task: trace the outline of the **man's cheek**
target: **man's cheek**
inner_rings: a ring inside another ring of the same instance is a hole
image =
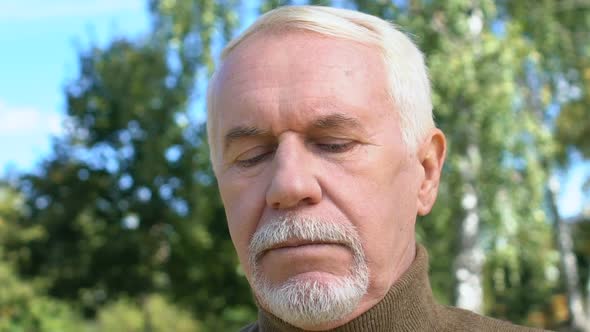
[[[249,246],[248,242],[257,227],[258,221],[258,209],[255,208],[254,203],[254,198],[250,199],[243,197],[249,197],[247,194],[242,197],[236,197],[236,200],[232,200],[229,207],[226,206],[228,225],[232,239],[235,243],[240,243],[240,246]]]
[[[252,234],[248,232],[241,226],[245,226],[238,221],[234,220],[228,220],[229,229],[233,244],[243,269],[248,275],[248,263],[248,256],[249,240]]]

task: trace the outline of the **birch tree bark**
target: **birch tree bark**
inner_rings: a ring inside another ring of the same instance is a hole
[[[460,165],[459,171],[465,183],[461,203],[464,213],[464,218],[461,223],[460,236],[461,249],[455,261],[456,293],[456,306],[478,313],[483,313],[483,284],[482,279],[484,259],[483,249],[478,245],[480,232],[480,215],[478,207],[479,196],[476,187],[480,173],[481,163],[480,143],[479,134],[476,129],[470,127],[467,131],[469,142],[466,149],[466,157]],[[480,44],[480,36],[483,25],[483,15],[474,0],[472,6],[472,12],[467,21],[468,29],[474,53],[477,58],[481,55]]]
[[[461,223],[460,230],[460,252],[455,261],[454,268],[454,274],[457,280],[456,289],[456,306],[478,313],[483,313],[483,307],[482,302],[483,298],[482,275],[484,256],[482,248],[478,244],[480,225],[480,218],[478,208],[478,196],[475,184],[481,162],[479,148],[476,144],[472,143],[467,147],[467,155],[462,165],[460,171],[465,182],[464,187],[464,191],[461,203],[464,213],[464,217]]]
[[[573,242],[570,228],[561,218],[556,204],[559,191],[559,182],[554,175],[550,180],[548,188],[549,194],[549,204],[554,218],[556,238],[560,256],[561,268],[566,287],[571,327],[579,331],[590,332],[590,320],[584,311],[583,296],[579,286],[579,275],[575,256],[573,250]]]

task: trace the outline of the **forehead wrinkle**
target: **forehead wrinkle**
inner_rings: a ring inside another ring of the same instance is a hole
[[[251,41],[245,42],[227,56],[222,65],[222,76],[231,84],[240,84],[254,76],[272,81],[274,76],[264,75],[270,71],[280,71],[284,75],[295,81],[303,80],[307,82],[311,79],[323,81],[326,75],[315,71],[309,71],[307,63],[313,62],[320,54],[315,54],[324,49],[316,46],[308,47],[303,47],[299,46],[294,49],[281,49],[275,50],[270,54],[261,58],[260,54],[264,52],[261,47],[265,47],[269,40],[265,40],[265,43],[260,47],[260,35]],[[343,69],[342,64],[333,64],[329,62],[322,64],[323,70],[337,72],[345,78],[367,66],[364,61],[356,59],[350,59]],[[351,45],[346,44],[339,47],[347,49],[357,44],[354,43]],[[274,39],[278,36],[270,36]],[[234,69],[239,67],[239,71]]]
[[[277,68],[282,69],[282,67],[278,65],[258,64],[238,65],[240,64],[232,64],[222,67],[222,69],[219,81],[230,88],[243,86],[247,82],[255,82],[256,84],[255,88],[263,88],[268,86],[272,86],[272,84],[276,83],[276,77],[266,74],[271,71],[276,71]],[[258,78],[253,81],[253,77]]]

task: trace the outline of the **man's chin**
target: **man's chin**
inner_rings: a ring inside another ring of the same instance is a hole
[[[260,293],[278,292],[295,289],[301,292],[302,294],[312,290],[317,291],[324,290],[322,291],[329,292],[344,287],[346,283],[350,281],[351,277],[347,276],[336,275],[332,273],[323,271],[309,271],[305,272],[301,272],[288,277],[288,279],[284,280],[271,282],[268,278],[257,278],[258,281],[253,285],[253,289],[262,291]],[[258,295],[259,292],[254,292]]]
[[[310,283],[314,283],[318,286],[323,287],[327,287],[341,285],[346,279],[351,277],[348,276],[337,275],[333,273],[324,271],[307,271],[295,274],[291,276],[286,280],[279,283],[274,284],[273,287],[279,288],[283,285],[287,283],[302,283],[306,284]]]
[[[259,280],[254,286],[257,299],[264,309],[285,321],[295,326],[308,328],[314,326],[323,326],[340,320],[354,312],[366,292],[366,284],[361,280],[355,280],[350,277],[337,276],[330,273],[314,271],[298,274],[279,284],[264,283]]]

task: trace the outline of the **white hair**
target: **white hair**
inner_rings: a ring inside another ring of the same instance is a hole
[[[271,221],[263,226],[255,232],[250,242],[248,263],[252,273],[252,287],[259,301],[264,304],[267,310],[287,322],[297,327],[306,328],[337,321],[350,314],[356,309],[360,301],[367,291],[369,283],[369,271],[359,235],[355,228],[351,224],[337,223],[322,219],[299,216],[291,214]],[[266,251],[280,244],[293,239],[311,241],[320,241],[340,244],[350,250],[353,258],[353,262],[348,275],[341,276],[329,281],[309,280],[293,277],[279,284],[272,284],[260,267],[259,260]]]
[[[319,6],[285,6],[270,11],[260,17],[245,31],[227,44],[221,55],[221,62],[241,43],[254,34],[260,31],[278,33],[287,30],[311,31],[325,36],[353,41],[376,48],[382,54],[389,81],[389,94],[399,115],[403,139],[409,151],[415,151],[421,141],[434,126],[430,84],[423,55],[412,40],[390,23],[377,17],[357,11]],[[213,129],[211,123],[213,112],[212,98],[215,75],[211,79],[207,95],[207,126],[211,157],[211,161],[215,164],[217,149],[215,145]]]

